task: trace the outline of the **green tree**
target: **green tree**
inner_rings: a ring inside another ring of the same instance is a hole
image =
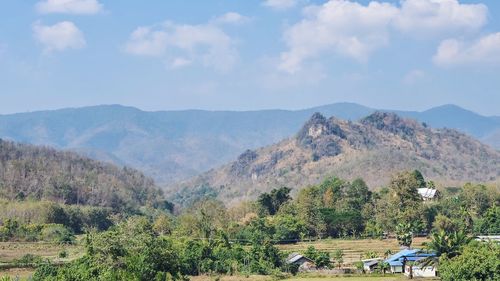
[[[269,193],[264,193],[260,195],[257,201],[259,205],[262,215],[268,214],[271,215],[275,215],[279,210],[281,206],[291,200],[290,193],[291,189],[287,187],[282,187],[278,189],[274,189]]]
[[[437,257],[444,255],[449,258],[453,258],[461,253],[463,247],[467,245],[471,240],[465,233],[461,232],[457,232],[447,233],[444,231],[440,231],[432,234],[431,241],[426,244],[427,248],[435,253]]]
[[[475,226],[475,232],[481,234],[499,234],[500,232],[500,206],[493,206],[487,210],[482,218],[478,219]]]
[[[472,280],[495,281],[500,280],[500,245],[496,243],[472,243],[464,248],[462,254],[450,259],[443,258],[439,268],[440,276],[442,281],[467,281]]]
[[[396,235],[398,242],[401,246],[408,247],[410,247],[412,243],[413,239],[412,225],[409,223],[401,223],[397,225],[396,230]]]

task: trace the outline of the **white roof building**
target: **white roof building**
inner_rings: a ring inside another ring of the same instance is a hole
[[[420,196],[421,196],[424,201],[436,199],[435,198],[437,194],[437,190],[436,189],[426,188],[418,188],[418,192]]]

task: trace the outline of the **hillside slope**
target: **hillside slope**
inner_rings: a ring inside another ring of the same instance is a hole
[[[19,144],[0,139],[0,198],[6,198],[10,200],[45,200],[70,204],[88,205],[106,207],[121,210],[132,208],[148,204],[152,205],[160,203],[163,197],[161,191],[154,185],[154,181],[136,170],[129,168],[121,168],[84,157],[71,152],[61,152],[50,148]]]
[[[245,150],[269,145],[294,135],[314,112],[347,120],[356,120],[373,113],[374,109],[351,103],[338,103],[309,109],[295,111],[279,110],[269,110],[238,112],[226,111],[207,111],[197,110],[146,112],[135,108],[116,105],[76,108],[6,115],[0,115],[0,138],[39,145],[48,145],[59,149],[72,150],[95,159],[108,161],[118,165],[125,165],[139,169],[156,180],[160,184],[186,179],[229,162]],[[500,130],[500,122],[492,117],[482,116],[455,106],[444,106],[422,112],[397,112],[402,116],[408,116],[435,127],[455,128],[496,145],[500,142],[494,130]]]
[[[192,180],[176,186],[177,193],[172,195],[173,200],[178,202],[189,201],[193,194],[210,193],[217,196],[226,202],[255,197],[260,193],[281,186],[287,186],[295,189],[317,183],[326,176],[333,175],[348,179],[362,177],[371,188],[387,184],[390,176],[396,172],[408,169],[419,169],[428,178],[441,183],[456,184],[471,181],[488,182],[500,179],[500,152],[489,147],[466,135],[450,129],[432,129],[414,120],[402,118],[393,113],[377,112],[356,122],[346,121],[332,117],[328,119],[316,112],[295,136],[273,145],[255,150],[248,150],[239,156],[237,160],[217,169],[212,170]]]

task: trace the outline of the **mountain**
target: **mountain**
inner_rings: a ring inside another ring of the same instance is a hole
[[[139,169],[159,183],[166,184],[191,177],[231,161],[243,151],[269,145],[291,136],[300,129],[301,125],[315,112],[348,120],[356,120],[377,110],[352,103],[338,103],[309,109],[293,111],[281,110],[268,110],[239,112],[229,111],[207,111],[197,110],[146,112],[135,108],[116,105],[97,106],[5,115],[0,115],[0,137],[18,142],[52,146],[58,149],[71,150],[95,159],[111,162],[121,166],[125,165]],[[402,116],[411,117],[435,127],[443,127],[454,128],[474,136],[500,149],[500,121],[494,117],[485,117],[455,106],[444,106],[421,112],[396,112]]]
[[[135,169],[127,168],[120,168],[111,164],[104,163],[84,157],[72,152],[62,152],[46,147],[20,144],[0,139],[0,198],[5,198],[11,200],[45,200],[69,204],[87,205],[104,207],[108,207],[117,210],[127,210],[146,205],[164,204],[162,192],[154,185],[154,181]]]
[[[206,193],[216,196],[224,202],[246,198],[254,198],[259,194],[281,186],[287,186],[295,190],[318,182],[330,175],[348,179],[362,177],[371,188],[387,184],[391,175],[402,170],[418,169],[429,179],[445,184],[461,184],[468,181],[481,182],[488,182],[500,179],[500,152],[464,134],[452,129],[434,129],[412,119],[405,119],[393,113],[376,112],[356,122],[342,120],[332,117],[328,119],[316,112],[305,124],[295,136],[273,145],[254,150],[247,150],[234,161],[220,168],[212,170],[192,180],[178,185],[172,197],[176,202],[189,202],[195,194]]]

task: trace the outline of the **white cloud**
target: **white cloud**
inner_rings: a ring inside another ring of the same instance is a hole
[[[263,5],[277,10],[282,10],[291,8],[297,5],[298,0],[265,0],[263,3]]]
[[[462,40],[452,39],[444,40],[439,46],[436,54],[433,59],[434,63],[440,66],[471,65],[486,64],[484,65],[500,64],[500,32],[483,36],[474,42],[467,42]]]
[[[407,34],[419,37],[439,36],[457,34],[468,32],[477,31],[487,23],[488,8],[482,4],[462,4],[457,0],[406,0],[401,2],[401,7],[399,15],[394,23],[396,28]]]
[[[217,17],[213,20],[214,23],[225,24],[242,24],[248,22],[251,18],[247,17],[235,12],[229,12],[221,16]]]
[[[210,67],[223,71],[230,69],[236,61],[237,55],[232,38],[216,25],[210,23],[198,25],[177,24],[169,22],[153,27],[139,27],[132,33],[128,41],[125,45],[125,51],[131,54],[145,56],[153,56],[163,58],[169,61],[170,65],[178,67],[197,62],[205,66]]]
[[[41,1],[36,4],[36,8],[39,13],[44,14],[56,13],[77,14],[96,14],[102,11],[103,5],[98,2],[98,0],[44,0],[46,1]]]
[[[139,27],[131,34],[125,48],[126,52],[136,55],[149,56],[163,56],[166,50],[169,39],[168,37],[168,33],[162,30],[154,30],[149,27]]]
[[[67,21],[63,21],[51,26],[42,24],[38,22],[33,25],[33,30],[34,38],[40,43],[44,46],[44,51],[47,52],[58,51],[62,51],[68,49],[80,49],[86,47],[86,42],[83,33],[71,22]]]
[[[285,40],[289,50],[281,55],[280,69],[293,73],[299,70],[304,60],[317,57],[325,53],[334,53],[350,57],[360,61],[365,61],[371,52],[380,47],[387,44],[389,39],[388,27],[391,21],[398,13],[398,9],[391,4],[385,3],[371,2],[367,7],[355,2],[339,0],[332,0],[321,6],[309,6],[305,11],[306,18],[285,31]]]
[[[292,73],[300,69],[304,61],[328,55],[334,54],[351,58],[361,62],[365,62],[374,51],[389,44],[392,33],[397,32],[413,37],[441,37],[476,31],[486,24],[488,8],[481,4],[461,4],[456,0],[402,0],[399,5],[387,2],[372,1],[365,5],[350,0],[331,0],[322,5],[312,5],[304,8],[304,18],[300,21],[285,30],[284,39],[289,49],[282,53],[279,68],[285,71]]]

